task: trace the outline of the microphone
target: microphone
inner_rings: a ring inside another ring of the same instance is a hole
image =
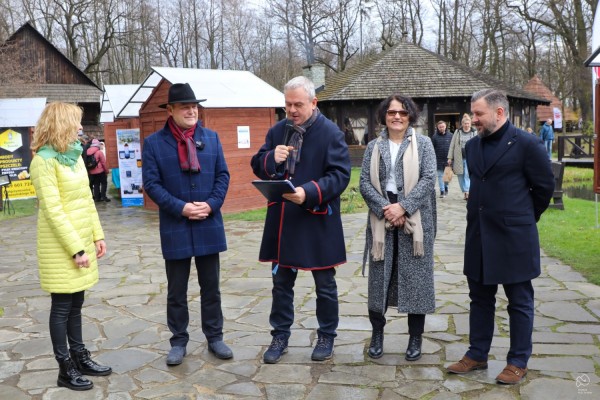
[[[200,150],[201,152],[204,149],[205,145],[206,144],[201,141],[195,141],[196,148]]]
[[[290,132],[293,132],[294,125],[292,121],[288,119],[286,123],[285,132],[284,137],[283,144],[287,146],[289,142],[290,138]]]

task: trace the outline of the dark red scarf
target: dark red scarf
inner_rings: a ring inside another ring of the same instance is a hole
[[[198,173],[200,170],[200,166],[196,151],[196,146],[194,140],[194,134],[197,124],[190,128],[184,131],[175,123],[172,117],[169,117],[167,121],[169,128],[178,144],[178,156],[181,169],[184,173],[188,171]]]

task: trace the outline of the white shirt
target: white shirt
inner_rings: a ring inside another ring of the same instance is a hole
[[[386,183],[386,187],[385,188],[387,192],[391,192],[397,195],[397,186],[395,178],[395,172],[396,162],[400,147],[402,142],[396,143],[388,139],[390,149],[391,159],[391,169],[389,177]]]

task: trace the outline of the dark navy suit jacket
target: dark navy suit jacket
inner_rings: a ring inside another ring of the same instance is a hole
[[[230,177],[219,138],[216,132],[202,127],[199,122],[194,135],[194,140],[204,142],[204,148],[196,150],[201,169],[199,173],[182,172],[180,168],[177,149],[177,143],[167,125],[144,140],[142,155],[143,159],[142,170],[144,189],[148,195],[159,207],[161,245],[164,258],[168,260],[179,259],[218,253],[227,249],[221,209],[228,189]],[[205,220],[193,221],[181,215],[185,203],[195,201],[209,203],[213,213]]]
[[[540,254],[538,233],[536,223],[548,206],[554,190],[554,179],[547,153],[542,142],[535,136],[518,129],[508,122],[508,127],[494,151],[485,161],[483,157],[483,141],[478,135],[466,143],[466,154],[471,183],[467,209],[467,223],[464,262],[464,272],[466,276],[483,284],[506,284],[523,282],[537,277],[540,273]]]

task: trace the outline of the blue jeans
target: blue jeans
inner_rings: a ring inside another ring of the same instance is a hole
[[[468,193],[470,188],[470,181],[469,174],[467,166],[467,161],[463,159],[463,174],[457,175],[459,180],[459,184],[463,193]]]
[[[290,268],[278,267],[276,274],[272,275],[273,279],[272,300],[272,306],[269,321],[273,328],[271,332],[273,337],[281,337],[287,339],[292,335],[290,329],[294,319],[294,307],[293,302],[295,281],[298,273]],[[316,315],[319,326],[317,331],[320,336],[325,336],[333,338],[337,336],[336,331],[339,320],[339,310],[337,292],[337,285],[335,280],[336,268],[327,268],[329,269],[315,270],[311,271],[315,282],[317,299],[316,302]]]
[[[550,161],[552,158],[552,148],[553,140],[544,140],[544,144],[545,144],[548,154]]]
[[[448,191],[448,184],[443,181],[443,177],[444,171],[443,169],[441,170],[438,169],[437,172],[439,188],[440,188],[440,193],[443,193]]]

